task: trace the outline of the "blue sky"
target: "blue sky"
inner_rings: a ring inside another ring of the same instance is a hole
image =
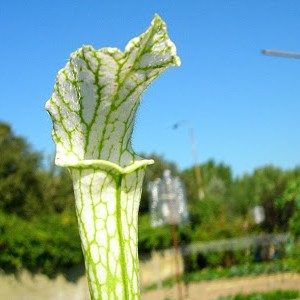
[[[52,124],[43,106],[52,93],[57,71],[64,66],[71,52],[85,44],[90,44],[97,48],[111,46],[123,49],[129,40],[143,32],[149,25],[156,12],[167,22],[170,37],[175,43],[183,66],[169,69],[151,85],[144,95],[137,119],[133,140],[133,146],[136,152],[157,153],[177,163],[181,169],[192,166],[193,160],[187,122],[175,130],[171,129],[173,124],[186,119],[193,127],[198,149],[198,155],[201,163],[211,158],[230,165],[235,175],[241,175],[263,165],[272,164],[286,169],[300,165],[300,115],[300,60],[262,55],[260,51],[265,48],[300,52],[300,0],[253,0],[249,1],[227,0],[194,1],[158,0],[114,0],[30,1],[2,0],[0,8],[0,63],[2,70],[0,74],[0,120],[10,123],[16,134],[25,136],[34,149],[48,155],[55,152],[50,135]]]

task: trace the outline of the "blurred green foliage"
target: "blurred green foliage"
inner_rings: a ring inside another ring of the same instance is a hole
[[[243,236],[252,233],[289,231],[295,240],[300,237],[300,167],[289,170],[282,170],[273,166],[262,167],[249,174],[234,178],[231,168],[223,163],[217,163],[211,160],[201,165],[201,173],[205,195],[204,199],[198,200],[198,188],[195,183],[194,167],[179,171],[176,164],[166,160],[162,157],[154,154],[150,156],[157,163],[147,167],[140,209],[139,226],[139,252],[147,254],[154,250],[169,248],[172,243],[170,226],[150,228],[148,183],[161,176],[165,169],[170,169],[173,176],[180,176],[186,187],[190,220],[189,224],[178,227],[178,238],[181,245],[199,242]],[[33,150],[24,138],[15,135],[8,124],[0,122],[0,268],[6,270],[14,270],[25,268],[35,271],[51,274],[82,262],[81,247],[78,235],[71,178],[66,169],[55,168],[52,163],[48,167],[43,166],[41,154]],[[235,264],[250,262],[253,257],[243,252],[229,252],[220,254],[194,255],[188,258],[189,271],[210,267],[229,267]],[[266,217],[264,223],[259,226],[254,224],[251,210],[256,205],[264,206]]]
[[[223,296],[218,298],[218,300],[281,300],[298,299],[300,296],[300,292],[297,290],[275,290],[277,291],[264,292],[260,292],[248,294],[240,294],[233,296]]]
[[[297,240],[300,236],[300,178],[298,177],[297,179],[291,180],[282,194],[277,198],[276,202],[276,206],[281,209],[288,213],[287,221],[288,230],[293,239]]]
[[[256,263],[246,263],[234,265],[230,267],[226,268],[218,267],[210,267],[206,268],[190,273],[186,273],[181,276],[182,281],[186,284],[204,281],[208,281],[227,278],[240,278],[244,276],[257,276],[270,274],[283,273],[289,272],[290,273],[300,273],[300,260],[298,256],[293,258],[287,258],[280,260],[276,260],[268,262]],[[173,278],[168,278],[162,282],[162,287],[172,287],[177,281]],[[153,284],[146,287],[145,291],[151,290],[157,288],[157,284]]]
[[[71,267],[78,264],[82,261],[82,255],[76,221],[73,215],[65,213],[61,214],[44,215],[30,222],[21,218],[16,215],[11,215],[0,213],[0,264],[1,268],[7,271],[16,271],[25,268],[33,272],[40,272],[52,276],[59,272],[67,271]]]

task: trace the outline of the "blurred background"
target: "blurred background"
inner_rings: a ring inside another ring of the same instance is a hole
[[[225,299],[228,294],[250,293],[268,289],[272,299],[292,299],[300,296],[300,265],[298,240],[300,233],[300,148],[299,53],[300,5],[298,0],[231,1],[117,1],[83,0],[42,2],[36,1],[2,0],[0,10],[0,60],[2,71],[0,75],[1,94],[0,105],[0,299],[42,299],[88,299],[81,251],[75,215],[72,185],[67,170],[55,167],[53,161],[55,150],[51,137],[52,123],[44,108],[45,103],[52,94],[56,74],[66,63],[71,53],[84,44],[91,44],[94,48],[117,47],[123,51],[128,41],[143,32],[149,25],[155,13],[159,14],[167,24],[170,37],[175,43],[182,62],[181,67],[168,69],[144,94],[138,114],[132,142],[134,150],[143,157],[152,158],[157,162],[147,169],[140,208],[139,227],[139,247],[141,270],[142,299]],[[163,197],[153,198],[150,186],[159,179],[163,183],[165,170],[169,170],[172,182],[180,182],[181,189],[172,192],[172,201],[185,204],[186,216],[171,222],[162,212],[162,205],[153,206],[154,201],[163,201]],[[293,52],[293,55],[277,55],[264,49]],[[153,224],[154,209],[162,219],[160,223]],[[252,285],[248,275],[260,279]],[[233,280],[230,287],[220,280]],[[280,294],[277,289],[286,290],[286,294]],[[233,282],[244,279],[238,285]]]

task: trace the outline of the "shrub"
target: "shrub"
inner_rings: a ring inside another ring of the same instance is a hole
[[[68,214],[57,215],[53,214],[42,217],[33,221],[28,221],[20,218],[15,215],[7,215],[0,212],[0,268],[6,271],[16,271],[25,268],[33,272],[40,272],[52,276],[59,272],[63,272],[70,267],[80,263],[82,260],[82,255],[75,216]]]

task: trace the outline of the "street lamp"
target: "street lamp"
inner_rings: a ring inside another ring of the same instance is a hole
[[[275,50],[268,49],[264,49],[260,52],[265,55],[271,55],[284,57],[300,59],[300,53],[298,52],[290,52]]]
[[[200,164],[198,162],[198,154],[196,142],[193,128],[190,122],[186,120],[182,120],[174,124],[173,127],[174,130],[184,124],[187,124],[189,131],[190,139],[192,150],[194,161],[195,178],[198,191],[198,196],[201,201],[205,196],[203,185],[202,181]]]

